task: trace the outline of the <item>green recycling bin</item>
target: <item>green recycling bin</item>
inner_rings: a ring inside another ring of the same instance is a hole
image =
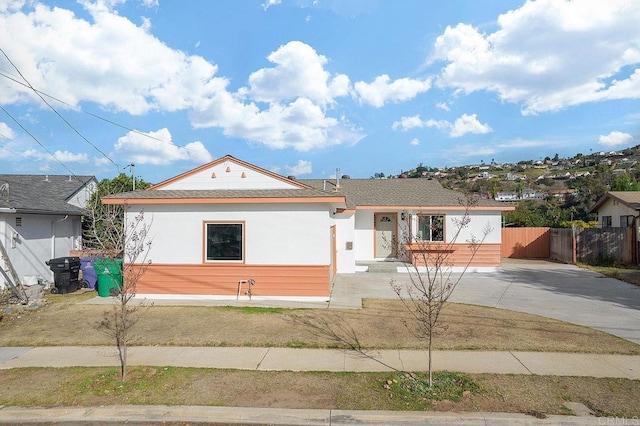
[[[114,258],[100,258],[95,260],[94,266],[97,276],[97,285],[98,295],[101,297],[108,297],[112,296],[112,290],[122,288],[122,266],[123,262],[122,259]]]

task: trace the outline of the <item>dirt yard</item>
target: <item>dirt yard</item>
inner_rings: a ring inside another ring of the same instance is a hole
[[[152,306],[144,309],[134,331],[133,345],[298,347],[346,347],[355,337],[363,348],[420,348],[425,346],[404,324],[410,317],[400,301],[388,300],[366,300],[362,310],[292,309]],[[441,322],[448,329],[434,341],[436,349],[549,351],[605,353],[640,354],[640,346],[611,335],[591,329],[537,316],[505,310],[461,304],[449,304],[443,311]],[[113,343],[96,327],[108,306],[77,304],[95,294],[50,295],[48,304],[36,310],[7,315],[0,322],[0,346],[109,345]]]

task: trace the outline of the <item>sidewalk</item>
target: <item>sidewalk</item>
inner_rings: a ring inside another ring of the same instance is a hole
[[[553,415],[541,420],[521,413],[495,413],[477,412],[473,413],[397,411],[369,411],[314,409],[287,409],[236,407],[174,406],[127,406],[38,408],[0,407],[0,424],[88,424],[170,424],[174,422],[181,424],[214,423],[256,425],[260,424],[277,425],[353,425],[382,426],[428,424],[433,425],[495,425],[513,426],[539,424],[544,425],[582,425],[633,424],[638,419],[632,419]]]
[[[272,371],[284,370],[289,371],[375,372],[395,369],[407,371],[425,371],[427,367],[426,351],[413,350],[377,350],[368,351],[369,358],[351,351],[335,349],[256,348],[248,347],[134,347],[128,348],[128,365],[170,366]],[[433,351],[433,369],[469,373],[524,374],[566,376],[583,376],[640,379],[640,356],[604,354],[561,353],[504,351]],[[115,346],[93,346],[89,347],[0,347],[0,369],[28,367],[119,366]]]

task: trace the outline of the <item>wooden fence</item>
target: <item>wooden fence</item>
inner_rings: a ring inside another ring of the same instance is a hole
[[[636,245],[636,233],[634,227],[628,228],[608,228],[575,230],[570,229],[546,228],[502,228],[502,257],[521,258],[546,258],[567,263],[583,262],[590,264],[606,263],[614,261],[626,264],[637,264],[639,255]]]
[[[546,227],[532,227],[528,228],[502,228],[502,235],[501,256],[511,258],[533,258],[548,259],[550,256],[550,228]]]
[[[614,261],[626,264],[631,264],[635,263],[635,235],[634,228],[630,227],[628,228],[615,228],[585,229],[577,233],[576,250],[576,256],[578,261],[590,264],[607,263]]]

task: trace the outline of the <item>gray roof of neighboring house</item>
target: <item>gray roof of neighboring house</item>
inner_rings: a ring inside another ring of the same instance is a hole
[[[466,195],[460,192],[443,188],[437,180],[419,178],[405,179],[399,178],[397,179],[341,179],[339,191],[335,191],[335,180],[299,180],[302,182],[319,189],[325,188],[335,194],[345,195],[347,200],[347,208],[353,209],[359,206],[387,206],[392,207],[396,206],[417,207],[466,207]],[[506,210],[505,204],[494,200],[478,199],[474,207],[499,207]]]
[[[639,211],[640,209],[640,191],[609,191],[602,197],[600,199],[590,211],[590,212],[596,212],[602,205],[607,199],[612,198],[617,200],[623,204],[634,210]]]
[[[30,175],[6,175],[0,175],[0,188],[7,184],[8,189],[0,191],[0,208],[14,210],[18,213],[51,214],[61,214],[80,215],[84,214],[84,210],[67,202],[89,182],[96,179],[92,176]]]

